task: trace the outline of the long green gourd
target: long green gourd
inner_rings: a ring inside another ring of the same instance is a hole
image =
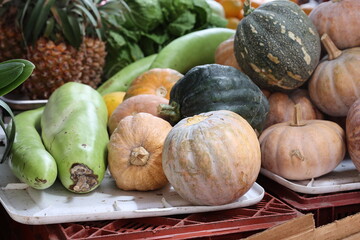
[[[84,84],[74,82],[70,82],[63,85],[53,92],[46,105],[41,120],[41,134],[45,147],[56,160],[58,168],[58,176],[65,188],[76,193],[86,193],[91,191],[98,187],[102,181],[107,167],[107,146],[109,139],[107,128],[107,109],[102,97],[98,92],[89,86]]]

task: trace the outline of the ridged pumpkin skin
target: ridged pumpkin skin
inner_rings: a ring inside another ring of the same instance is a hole
[[[324,2],[314,8],[309,15],[309,17],[316,27],[320,35],[327,33],[331,38],[339,49],[343,49],[360,46],[360,32],[358,27],[360,16],[360,1],[356,0],[329,0],[331,1]]]
[[[218,205],[227,204],[233,202],[246,193],[253,185],[260,171],[261,157],[259,142],[254,131],[247,121],[237,114],[226,110],[220,110],[201,114],[191,117],[183,119],[172,128],[165,140],[162,159],[164,172],[171,184],[179,195],[190,202],[196,205]]]
[[[321,50],[320,38],[315,27],[306,14],[301,9],[298,5],[290,1],[282,0],[276,0],[263,4],[241,20],[236,31],[234,43],[235,56],[242,70],[260,87],[274,90],[285,91],[292,90],[299,87],[308,80],[317,65],[319,61]]]
[[[259,138],[262,156],[262,167],[284,178],[291,180],[305,180],[318,177],[330,172],[343,160],[346,152],[345,139],[345,134],[343,129],[337,124],[333,122],[324,120],[303,120],[304,125],[296,126],[291,126],[292,122],[279,123],[271,126],[263,131]]]
[[[121,122],[111,136],[108,146],[108,160],[110,173],[115,180],[118,187],[124,190],[131,190],[146,191],[158,189],[168,184],[168,182],[162,168],[162,148],[166,137],[172,126],[166,121],[147,113],[139,113],[132,116],[125,117]]]
[[[151,94],[169,99],[170,95],[170,91],[173,86],[183,75],[177,71],[169,68],[154,68],[145,72],[136,78],[130,85],[125,94],[124,99],[127,99],[133,96],[144,94]]]
[[[336,47],[332,41],[327,35],[323,35],[322,40],[329,54],[320,62],[310,80],[308,87],[310,96],[315,105],[322,111],[328,115],[337,117],[346,116],[350,107],[360,96],[360,47],[350,48],[341,51]]]
[[[268,101],[260,89],[252,82],[250,78],[240,71],[233,67],[216,64],[208,64],[206,65],[200,65],[193,68],[184,75],[173,87],[171,91],[169,105],[161,105],[161,114],[169,116],[171,121],[175,123],[184,118],[192,116],[200,113],[218,110],[229,110],[237,113],[247,120],[251,126],[261,133],[265,119],[269,109],[269,105]]]
[[[346,119],[346,133],[347,147],[350,157],[358,171],[360,171],[360,137],[359,139],[360,131],[360,99],[359,99],[353,103],[348,112]]]
[[[323,115],[312,102],[306,89],[297,89],[289,93],[277,92],[272,93],[268,98],[270,106],[270,109],[266,119],[265,126],[264,128],[266,128],[277,123],[285,122],[290,121],[294,118],[294,108],[297,103],[301,108],[302,115],[302,119],[306,120],[315,119],[323,119]]]
[[[158,117],[161,117],[158,112],[157,109],[160,104],[166,104],[170,101],[163,97],[158,96],[150,94],[143,94],[137,95],[132,97],[125,100],[117,106],[111,115],[108,122],[108,129],[111,134],[114,131],[120,121],[124,118],[128,116],[134,115],[141,112],[146,112]]]

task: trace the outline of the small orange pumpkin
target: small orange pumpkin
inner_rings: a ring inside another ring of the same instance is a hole
[[[215,63],[223,65],[231,66],[236,68],[239,70],[241,70],[240,66],[239,66],[234,54],[234,37],[231,38],[226,40],[221,43],[220,43],[215,52]]]
[[[269,112],[266,119],[264,128],[266,128],[277,123],[291,121],[294,117],[294,108],[296,104],[299,104],[302,113],[302,117],[304,120],[317,119],[323,119],[323,115],[311,101],[307,89],[297,89],[289,93],[277,92],[272,93],[268,97],[270,108]]]
[[[169,99],[170,97],[170,91],[172,87],[179,79],[183,77],[183,74],[175,70],[168,68],[154,68],[145,72],[137,77],[130,85],[125,94],[124,99],[127,99],[133,96],[143,94],[151,94]]]
[[[294,120],[289,122],[279,123],[271,126],[263,131],[259,138],[261,148],[262,160],[262,167],[284,178],[291,180],[305,180],[318,177],[330,172],[343,160],[346,152],[345,139],[345,132],[339,125],[334,122],[323,120],[301,120],[300,113],[300,107],[296,104],[296,111]]]
[[[117,106],[111,115],[108,122],[108,127],[110,134],[114,131],[120,121],[127,116],[134,115],[141,112],[149,113],[155,116],[160,117],[157,109],[160,104],[168,104],[169,100],[163,97],[158,96],[149,94],[143,94],[137,95],[132,97],[125,100]]]
[[[109,170],[117,185],[120,189],[127,190],[133,190],[144,191],[155,190],[163,187],[169,183],[164,173],[162,166],[162,150],[164,141],[168,133],[172,127],[167,121],[147,113],[139,113],[132,116],[128,116],[119,122],[118,126],[111,136],[108,146],[108,156]]]
[[[360,47],[350,48],[343,50],[339,50],[327,34],[325,34],[320,38],[325,47],[329,55],[323,59],[316,68],[309,81],[308,88],[311,100],[321,111],[331,116],[346,116],[350,107],[360,96]]]

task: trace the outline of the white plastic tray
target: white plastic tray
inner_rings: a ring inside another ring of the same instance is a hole
[[[311,194],[318,194],[331,193],[345,191],[356,190],[360,189],[360,174],[353,163],[350,158],[345,158],[333,171],[327,174],[317,178],[303,181],[294,181],[288,180],[263,168],[261,170],[261,174],[262,174],[280,184],[292,190],[300,193]]]
[[[58,182],[46,190],[35,190],[25,184],[19,182],[12,174],[7,163],[0,164],[0,201],[12,219],[18,222],[31,225],[86,221],[105,220],[169,215],[194,213],[199,212],[205,212],[250,206],[261,201],[264,195],[264,190],[259,184],[255,183],[247,193],[233,203],[219,206],[194,206],[180,197],[170,185],[160,190],[148,192],[126,191],[122,191],[116,187],[113,179],[108,174],[104,179],[100,187],[88,194],[75,194],[67,190]]]

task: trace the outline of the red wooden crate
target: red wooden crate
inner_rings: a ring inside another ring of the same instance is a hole
[[[261,174],[256,181],[265,189],[265,191],[278,198],[304,214],[313,213],[316,226],[319,226],[327,224],[353,214],[360,212],[360,190],[352,191],[321,194],[310,194],[298,193],[272,180]]]
[[[26,228],[26,232],[31,231],[34,239],[39,240],[51,239],[54,240],[74,240],[87,239],[91,240],[134,239],[237,239],[248,236],[302,215],[300,212],[292,208],[283,202],[266,192],[264,198],[258,204],[248,207],[212,212],[177,215],[162,217],[154,217],[130,219],[123,219],[102,221],[41,225],[39,226],[35,225],[31,226],[27,225],[18,224],[17,229]]]

